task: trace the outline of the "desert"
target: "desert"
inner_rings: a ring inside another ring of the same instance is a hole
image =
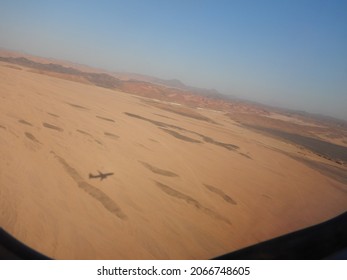
[[[29,63],[23,59],[6,58],[0,61],[0,226],[28,246],[54,259],[208,259],[324,221],[347,210],[347,127],[335,122],[314,120],[306,116],[286,113],[258,105],[230,101],[215,97],[200,96],[194,92],[141,81],[121,80],[107,73],[79,70],[66,66],[54,67],[44,61]],[[88,173],[113,172],[104,180],[89,178]]]

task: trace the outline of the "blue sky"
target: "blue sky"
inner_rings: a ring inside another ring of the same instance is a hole
[[[228,0],[161,0],[87,1],[15,0],[7,1],[2,0],[0,4],[0,47],[21,51],[36,55],[68,60],[114,71],[132,72],[151,75],[166,79],[176,78],[190,85],[216,89],[223,93],[273,105],[339,117],[347,120],[347,1],[293,0],[274,1]]]

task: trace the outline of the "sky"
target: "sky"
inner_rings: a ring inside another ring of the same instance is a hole
[[[347,120],[347,1],[327,0],[283,0],[279,1],[255,0],[135,0],[112,1],[100,0],[91,1],[86,0],[1,0],[0,5],[0,47],[40,56],[61,59],[115,71],[145,74],[165,79],[178,79],[189,85],[218,90],[222,93],[270,105],[328,115]]]

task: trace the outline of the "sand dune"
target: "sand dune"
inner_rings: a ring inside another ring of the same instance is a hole
[[[231,197],[226,194],[221,190],[213,186],[212,186],[205,184],[203,185],[210,191],[218,195],[222,198],[227,202],[233,205],[236,205],[237,204]]]
[[[25,136],[29,139],[33,141],[33,142],[40,143],[36,138],[35,136],[28,132],[25,132]]]
[[[223,111],[189,108],[159,101],[145,102],[137,96],[109,89],[62,79],[33,72],[24,66],[8,67],[9,63],[0,62],[0,225],[19,240],[50,257],[60,259],[208,259],[283,234],[315,224],[347,210],[346,167],[319,156],[309,150],[247,128],[232,120]],[[115,173],[103,180],[90,180],[88,174],[98,170]]]
[[[22,124],[28,125],[29,126],[33,126],[31,123],[24,120],[19,120],[18,122]]]
[[[158,174],[169,177],[178,177],[178,175],[173,172],[167,170],[161,169],[157,167],[153,166],[148,163],[140,161],[139,161],[142,165],[151,171],[156,174]]]
[[[46,128],[47,128],[59,131],[63,131],[63,129],[57,126],[47,123],[46,124],[45,122],[41,124]]]
[[[88,183],[83,180],[82,178],[75,169],[68,164],[64,159],[52,152],[61,164],[62,164],[66,171],[74,180],[78,185],[78,187],[85,191],[87,193],[92,197],[99,201],[105,208],[113,214],[115,214],[118,218],[122,219],[126,219],[126,215],[123,212],[113,200],[102,191]]]
[[[112,122],[116,122],[112,119],[100,116],[96,116],[97,118],[107,121]]]

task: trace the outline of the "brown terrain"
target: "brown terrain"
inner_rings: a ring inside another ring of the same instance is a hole
[[[202,94],[192,90],[144,81],[120,79],[108,72],[46,60],[1,53],[0,65],[0,226],[27,245],[50,257],[60,259],[208,259],[296,230],[324,221],[347,210],[347,127],[345,122],[299,112],[286,111],[255,104]],[[87,175],[98,171],[115,173],[104,180],[90,179]]]

